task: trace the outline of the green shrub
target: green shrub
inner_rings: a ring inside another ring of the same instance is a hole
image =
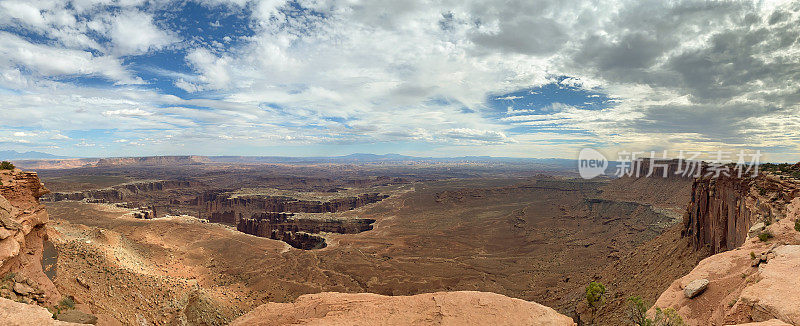
[[[75,309],[75,305],[74,300],[70,297],[63,297],[61,301],[59,303],[59,308]]]
[[[795,224],[794,229],[799,232],[800,232],[800,219],[799,219],[795,221]]]
[[[684,326],[686,325],[678,313],[672,308],[667,308],[663,309],[659,308],[655,308],[656,311],[652,326],[653,325],[658,326]]]
[[[590,324],[594,324],[595,317],[598,310],[605,302],[605,298],[606,290],[604,285],[598,282],[592,281],[585,289],[585,295],[586,301],[591,312],[591,317]]]
[[[765,242],[774,237],[773,236],[769,231],[764,231],[758,235],[759,240],[763,242]]]
[[[646,313],[649,305],[639,296],[633,296],[628,299],[628,309],[627,314],[630,321],[633,325],[642,326],[646,325],[650,325],[653,323],[647,317]]]
[[[8,273],[2,277],[2,282],[6,282],[13,279],[16,275],[15,273],[11,272],[9,273]]]
[[[755,259],[756,258],[756,254],[755,253],[751,251],[750,254],[751,259]]]
[[[15,166],[10,162],[6,161],[2,161],[1,163],[0,161],[0,170],[11,170],[15,169]]]
[[[681,318],[674,309],[670,308],[662,309],[656,306],[653,320],[647,317],[647,312],[649,305],[641,297],[633,296],[628,299],[628,316],[629,320],[633,325],[640,326],[685,326],[685,324]]]

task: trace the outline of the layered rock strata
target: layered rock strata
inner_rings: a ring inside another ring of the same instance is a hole
[[[200,206],[200,217],[209,219],[209,221],[237,225],[241,219],[266,212],[316,213],[333,213],[351,210],[373,203],[378,202],[389,196],[376,193],[362,194],[356,196],[339,198],[324,202],[318,201],[299,200],[285,196],[240,196],[232,197],[223,193],[208,193],[198,197],[196,205]]]
[[[194,181],[168,180],[157,181],[139,182],[125,184],[102,189],[98,189],[70,192],[59,192],[50,194],[42,198],[43,201],[55,201],[72,200],[77,201],[84,200],[92,202],[99,202],[110,203],[126,201],[133,195],[148,192],[195,187],[202,185],[198,182]]]
[[[318,249],[326,247],[325,238],[313,234],[327,232],[346,234],[351,234],[371,230],[374,219],[343,219],[329,218],[323,219],[297,218],[291,213],[262,213],[248,218],[239,220],[237,226],[238,231],[249,234],[283,241],[298,249]]]
[[[5,289],[0,290],[0,295],[23,302],[50,305],[58,301],[60,296],[56,288],[43,272],[42,267],[43,243],[46,238],[45,225],[49,218],[44,206],[37,199],[48,192],[35,173],[28,173],[17,170],[0,170],[0,274]]]
[[[695,181],[692,201],[685,217],[684,234],[695,248],[708,248],[717,253],[700,262],[690,273],[675,281],[660,295],[654,307],[675,309],[688,325],[727,325],[757,322],[761,325],[800,325],[800,263],[800,214],[800,180],[785,176],[763,174],[755,178],[741,177],[700,178]],[[684,294],[698,279],[707,281],[706,289],[692,297]]]
[[[785,217],[785,205],[800,194],[800,187],[796,180],[767,174],[754,178],[723,175],[717,178],[708,176],[696,179],[693,185],[691,201],[684,218],[684,236],[689,237],[696,250],[704,246],[710,247],[712,254],[736,248],[745,242],[751,227],[759,221],[770,223]]]

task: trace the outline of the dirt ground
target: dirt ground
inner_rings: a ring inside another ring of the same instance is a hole
[[[142,221],[111,205],[67,202],[47,203],[52,219],[50,237],[59,253],[55,283],[61,292],[75,297],[85,310],[129,324],[148,322],[156,324],[223,324],[265,302],[290,302],[302,294],[326,291],[367,292],[388,295],[409,295],[440,291],[472,290],[493,292],[538,302],[573,317],[584,286],[600,276],[602,269],[628,256],[634,249],[658,236],[672,219],[647,203],[629,202],[601,195],[615,185],[588,181],[545,178],[536,180],[484,179],[419,182],[413,185],[414,190],[347,213],[376,220],[375,229],[357,234],[326,234],[328,248],[308,251],[292,248],[283,242],[242,234],[228,227],[183,216]]]

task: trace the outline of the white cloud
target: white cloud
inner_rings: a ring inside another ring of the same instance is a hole
[[[28,25],[37,28],[43,28],[45,25],[45,20],[39,9],[29,3],[12,1],[0,2],[0,12],[3,12],[2,16],[8,16],[9,18],[16,19],[23,23],[24,25]]]
[[[94,56],[91,52],[67,49],[44,45],[31,43],[15,35],[5,32],[0,32],[0,69],[8,71],[17,66],[23,66],[36,73],[45,76],[78,75],[95,75],[105,77],[118,83],[125,84],[141,83],[140,78],[131,76],[129,72],[124,69],[118,59],[107,56]]]
[[[36,44],[7,32],[0,32],[0,92],[8,123],[15,126],[43,125],[53,130],[86,129],[101,125],[115,130],[115,139],[134,139],[146,148],[192,147],[200,138],[225,151],[223,139],[245,146],[268,144],[351,144],[385,142],[419,142],[447,146],[453,151],[510,150],[521,155],[532,150],[566,153],[547,139],[579,143],[602,141],[604,146],[740,146],[744,144],[800,152],[797,85],[800,56],[800,7],[796,3],[708,2],[697,1],[665,2],[603,1],[596,3],[548,0],[536,1],[299,1],[298,5],[313,9],[317,14],[286,6],[284,1],[203,0],[209,8],[237,15],[249,12],[253,35],[228,35],[226,39],[176,44],[178,37],[153,19],[153,12],[174,4],[159,0],[145,13],[127,3],[115,14],[102,12],[103,5],[79,0],[68,9],[57,2],[1,2],[0,25],[26,28],[54,39]],[[193,97],[186,101],[160,90],[121,85],[100,89],[51,81],[58,76],[101,76],[122,84],[143,83],[122,65],[122,57],[187,45],[185,61],[194,73],[163,71],[171,66],[151,69]],[[554,82],[553,76],[571,76],[559,84],[596,90],[613,98],[614,107],[590,111],[559,103],[527,107],[487,108],[487,98],[516,101],[521,97],[501,95]],[[146,140],[150,130],[159,130],[169,138]],[[111,42],[96,38],[97,34],[109,37]]]
[[[37,135],[35,133],[18,131],[19,132],[14,132],[12,135],[15,137],[29,137]]]
[[[480,144],[491,143],[514,143],[517,141],[512,138],[508,137],[502,132],[487,130],[480,130],[465,128],[455,128],[453,129],[444,130],[439,134],[442,136],[453,140],[458,143],[476,143]]]
[[[101,112],[105,116],[117,116],[134,117],[149,116],[154,113],[137,108],[134,109],[124,109],[112,110]]]
[[[95,143],[91,143],[86,141],[87,140],[82,140],[76,144],[75,145],[75,146],[80,147],[95,147],[96,145]]]
[[[141,54],[149,51],[161,49],[178,41],[178,38],[172,34],[158,28],[154,23],[151,15],[137,10],[127,10],[108,18],[112,23],[108,33],[114,45],[115,54],[122,55]]]
[[[228,59],[223,57],[218,57],[206,49],[196,49],[187,54],[187,60],[200,74],[198,78],[199,84],[190,83],[181,79],[175,85],[187,91],[194,91],[206,89],[222,89],[228,87],[231,82],[231,78],[229,74],[229,70]]]

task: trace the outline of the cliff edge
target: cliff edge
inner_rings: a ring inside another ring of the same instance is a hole
[[[17,301],[28,303],[36,303],[43,306],[50,306],[55,304],[61,297],[52,281],[43,273],[42,265],[43,243],[46,237],[45,225],[49,218],[44,206],[37,199],[48,192],[35,173],[27,173],[17,169],[13,170],[0,170],[0,274],[4,288],[0,290],[0,296]]]
[[[670,286],[657,300],[654,307],[675,309],[688,325],[726,325],[762,322],[766,325],[800,325],[800,234],[795,227],[800,215],[800,180],[772,174],[763,174],[755,178],[722,177],[717,179],[701,178],[696,180],[693,189],[692,200],[684,220],[684,236],[689,237],[696,248],[708,248],[715,254],[703,260],[688,274],[674,281]]]
[[[294,303],[267,303],[235,320],[231,325],[363,325],[476,325],[575,325],[572,319],[558,313],[553,309],[536,303],[492,293],[468,291],[428,293],[410,296],[386,296],[368,293],[347,294],[327,292],[300,296]]]

